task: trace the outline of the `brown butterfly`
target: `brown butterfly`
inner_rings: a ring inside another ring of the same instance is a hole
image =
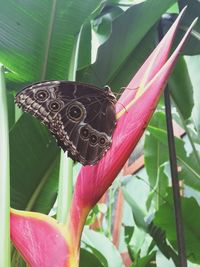
[[[99,161],[110,147],[112,142],[112,136],[116,123],[115,107],[116,99],[109,87],[102,89],[92,85],[78,82],[64,81],[46,81],[30,85],[22,89],[16,96],[15,103],[25,111],[29,112],[47,126],[55,137],[59,146],[65,151],[67,150],[69,155],[72,159],[80,162],[84,165],[94,165]]]

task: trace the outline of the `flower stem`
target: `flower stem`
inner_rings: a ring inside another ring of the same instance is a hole
[[[112,228],[111,230],[112,226],[112,212],[113,204],[112,206],[113,198],[113,190],[111,187],[109,190],[109,199],[108,214],[108,223],[107,236],[110,240],[112,236]]]
[[[61,150],[60,169],[59,179],[58,198],[58,203],[57,218],[58,222],[62,223],[66,223],[69,210],[71,203],[73,187],[73,160],[67,156],[66,152],[65,155]],[[67,77],[68,80],[75,81],[76,77],[76,73],[78,61],[78,54],[80,38],[81,31],[81,29],[79,34],[74,42],[74,48],[71,57],[71,62]]]
[[[0,197],[1,195],[0,204],[0,249],[1,253],[0,254],[0,266],[10,267],[10,177],[9,154],[9,137],[8,120],[7,107],[6,92],[3,65],[0,64],[0,149]]]
[[[68,157],[67,156],[67,152],[65,153],[61,150],[60,167],[59,181],[58,198],[58,203],[57,218],[58,222],[62,223],[66,223],[67,217],[71,203],[73,186],[73,160]]]

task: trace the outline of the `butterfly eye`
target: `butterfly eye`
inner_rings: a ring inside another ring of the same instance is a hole
[[[69,118],[70,119],[73,121],[81,121],[83,118],[85,113],[84,111],[84,107],[82,107],[81,103],[78,102],[77,104],[73,104],[68,107],[67,111],[67,115]]]
[[[49,95],[49,93],[45,90],[39,90],[35,93],[35,97],[37,100],[42,102],[48,99]]]
[[[80,131],[80,134],[83,139],[88,139],[89,137],[89,130],[86,128],[82,127]]]
[[[57,101],[54,100],[50,102],[48,106],[51,111],[56,112],[60,110],[61,106],[61,104]]]
[[[99,144],[102,146],[104,146],[106,143],[106,138],[105,137],[101,137],[99,140]]]
[[[82,114],[82,112],[80,108],[76,106],[74,106],[70,108],[69,113],[70,117],[76,119],[80,118]]]
[[[94,134],[93,133],[90,137],[90,142],[93,146],[94,145],[97,143],[98,139],[96,135]]]

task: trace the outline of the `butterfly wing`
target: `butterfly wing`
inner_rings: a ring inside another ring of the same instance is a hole
[[[34,84],[27,87],[17,94],[16,99],[16,103],[25,111],[29,112],[43,123],[48,126],[49,129],[56,138],[59,146],[65,151],[67,150],[71,158],[80,162],[84,165],[93,165],[101,158],[111,145],[112,139],[112,134],[116,124],[115,109],[115,100],[112,94],[107,90],[101,89],[92,85],[74,82],[64,81],[49,81],[45,82]]]

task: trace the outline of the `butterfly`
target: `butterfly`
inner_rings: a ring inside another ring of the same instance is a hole
[[[109,87],[107,86],[103,89],[92,85],[78,82],[64,81],[43,81],[45,82],[34,83],[24,88],[16,95],[15,100],[16,104],[26,112],[30,113],[48,127],[51,132],[55,137],[58,145],[65,151],[68,151],[68,154],[73,160],[78,161],[84,165],[94,165],[103,157],[106,151],[110,148],[112,141],[112,135],[116,125],[116,119],[115,110],[116,98]]]

